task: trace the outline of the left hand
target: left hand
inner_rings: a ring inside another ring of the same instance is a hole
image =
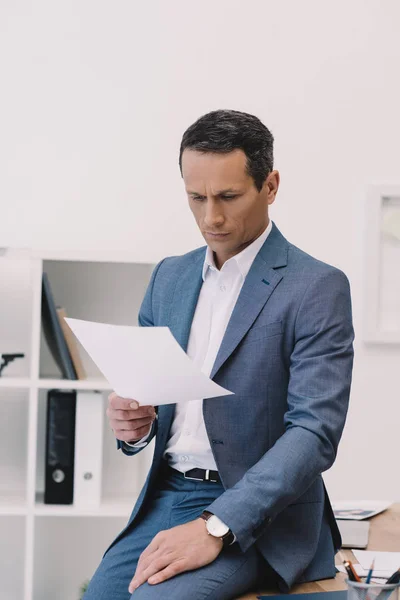
[[[150,584],[158,584],[182,572],[197,569],[214,561],[220,553],[223,547],[221,540],[208,534],[204,520],[199,518],[186,524],[177,526],[157,534],[149,545],[140,556],[135,574],[129,585],[129,592],[131,593],[146,581]]]

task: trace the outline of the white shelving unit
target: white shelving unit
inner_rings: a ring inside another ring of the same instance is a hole
[[[93,257],[56,257],[31,255],[27,252],[3,251],[0,260],[0,352],[24,352],[26,359],[19,359],[6,368],[0,380],[0,540],[0,560],[1,600],[78,600],[80,585],[93,574],[107,546],[125,525],[147,473],[151,460],[153,447],[146,449],[138,457],[127,457],[117,450],[114,436],[105,417],[104,423],[101,503],[97,510],[83,510],[71,505],[44,505],[45,429],[47,390],[55,389],[97,390],[105,411],[110,388],[81,346],[80,351],[88,377],[85,381],[63,380],[42,336],[41,325],[41,283],[43,270],[48,275],[56,303],[64,307],[70,317],[120,324],[136,325],[138,311],[154,265],[116,260],[97,260]]]

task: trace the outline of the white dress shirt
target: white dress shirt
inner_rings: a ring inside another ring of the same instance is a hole
[[[268,236],[272,228],[271,220],[263,233],[251,244],[238,254],[227,260],[219,271],[216,267],[212,251],[208,246],[203,267],[203,284],[201,288],[189,336],[187,352],[188,356],[208,377],[211,372],[230,318],[245,279],[255,258]],[[171,467],[182,472],[195,468],[217,470],[203,419],[203,400],[199,399],[185,403],[178,403],[164,455]]]

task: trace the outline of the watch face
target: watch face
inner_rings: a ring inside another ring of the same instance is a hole
[[[206,524],[208,532],[215,537],[222,537],[226,535],[229,531],[229,527],[222,522],[217,516],[213,515],[207,520]]]

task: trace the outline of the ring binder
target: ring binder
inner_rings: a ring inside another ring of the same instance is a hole
[[[71,390],[49,390],[47,398],[46,448],[45,469],[45,485],[44,504],[72,504],[74,495],[73,485],[74,481],[75,439],[76,392]]]

